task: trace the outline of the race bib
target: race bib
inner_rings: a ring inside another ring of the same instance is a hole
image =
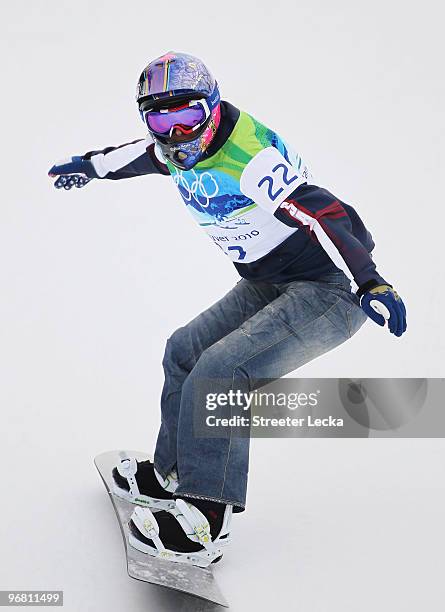
[[[301,173],[285,159],[283,155],[274,147],[267,147],[255,155],[245,167],[241,175],[240,182],[241,191],[263,209],[272,214],[293,191],[300,185],[307,182],[307,170],[304,166]]]

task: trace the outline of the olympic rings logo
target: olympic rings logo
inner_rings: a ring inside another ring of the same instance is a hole
[[[184,175],[182,171],[176,171],[175,175],[172,178],[179,189],[185,201],[190,202],[193,198],[197,204],[204,208],[208,207],[211,199],[217,195],[219,191],[219,187],[215,179],[210,172],[204,172],[198,175],[192,168],[191,173],[193,174],[194,180],[190,183]]]

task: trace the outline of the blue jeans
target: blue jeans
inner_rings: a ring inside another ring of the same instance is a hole
[[[356,295],[351,292],[349,280],[339,271],[325,275],[314,281],[296,281],[278,284],[242,280],[223,298],[183,327],[174,332],[167,342],[163,363],[165,379],[161,400],[161,424],[155,452],[155,468],[164,477],[176,466],[179,478],[178,496],[211,500],[234,505],[239,512],[245,507],[249,454],[249,437],[231,436],[220,438],[207,438],[194,435],[194,414],[193,391],[197,381],[211,379],[215,381],[215,391],[227,393],[231,390],[247,392],[254,388],[256,379],[274,379],[279,378],[342,343],[356,333],[366,319]]]

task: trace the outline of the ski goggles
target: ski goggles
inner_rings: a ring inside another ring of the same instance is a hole
[[[177,106],[156,110],[148,110],[143,113],[144,120],[149,130],[156,136],[167,138],[173,142],[184,142],[196,138],[196,133],[206,122],[210,115],[210,109],[205,99],[200,99],[196,100],[191,100]]]

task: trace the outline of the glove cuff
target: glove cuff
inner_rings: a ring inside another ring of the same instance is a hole
[[[383,284],[387,285],[392,288],[392,285],[391,285],[385,281],[385,282],[378,281],[375,279],[371,279],[359,287],[356,293],[358,297],[362,297],[365,293],[374,288]]]

